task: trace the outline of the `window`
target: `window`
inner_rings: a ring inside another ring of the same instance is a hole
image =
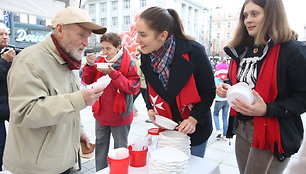
[[[36,16],[30,15],[28,15],[29,19],[29,24],[36,24]]]
[[[230,33],[228,31],[227,36],[227,38],[230,39]]]
[[[111,3],[112,11],[117,11],[118,7],[118,1],[112,1]]]
[[[41,17],[36,17],[36,24],[44,26],[46,25],[46,21],[45,18]]]
[[[220,36],[220,33],[217,33],[217,37],[219,40]]]
[[[124,16],[124,25],[130,25],[130,16]]]
[[[130,25],[131,21],[130,23],[130,16],[128,15],[129,16],[124,16],[124,22],[126,25]]]
[[[231,26],[231,23],[229,21],[228,23],[228,28],[232,27]]]
[[[89,4],[89,13],[91,14],[95,14],[95,4]]]
[[[217,27],[220,28],[221,24],[219,23],[217,23]]]
[[[20,14],[20,22],[23,23],[29,23],[29,19],[27,14]]]
[[[199,16],[198,13],[198,9],[195,9],[194,12],[194,22],[197,22],[198,19],[196,18]]]
[[[100,6],[101,13],[105,13],[107,10],[107,6],[106,2],[102,2],[101,1]]]
[[[146,7],[146,0],[140,0],[140,7]]]
[[[124,0],[124,7],[125,9],[129,9],[130,7],[130,0]]]
[[[118,25],[118,17],[112,17],[112,27],[117,27]]]
[[[105,18],[101,18],[101,26],[106,26],[107,24],[107,19]]]
[[[186,5],[184,4],[182,4],[181,17],[181,18],[184,22],[185,15],[186,17],[185,13],[186,9]]]
[[[14,17],[13,18],[14,21],[16,22],[20,22],[20,14],[19,13],[15,13]]]
[[[91,20],[93,21],[91,22],[96,23],[96,20],[94,19]]]

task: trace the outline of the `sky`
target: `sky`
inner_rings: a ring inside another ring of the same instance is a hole
[[[306,38],[304,30],[304,26],[306,25],[306,1],[304,0],[283,0],[284,6],[286,11],[289,24],[293,30],[299,33],[299,40],[303,39],[301,38]],[[245,0],[205,0],[201,3],[212,8],[219,6],[222,6],[222,9],[231,10],[237,9],[237,7],[239,11],[242,5],[244,1]]]

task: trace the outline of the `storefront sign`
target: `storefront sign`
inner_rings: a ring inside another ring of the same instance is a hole
[[[45,39],[46,35],[46,33],[40,33],[42,34],[36,33],[32,34],[26,33],[28,32],[24,29],[21,28],[16,31],[16,39],[14,39],[18,42],[29,42],[36,43],[40,42]]]

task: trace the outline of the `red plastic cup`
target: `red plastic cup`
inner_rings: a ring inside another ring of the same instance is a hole
[[[109,174],[128,174],[129,162],[129,155],[128,157],[121,159],[113,159],[109,157],[107,157],[109,165]]]
[[[134,151],[132,150],[132,146],[130,146],[132,145],[128,146],[130,159],[130,166],[135,167],[142,167],[146,165],[147,156],[148,148],[145,149],[141,151]]]

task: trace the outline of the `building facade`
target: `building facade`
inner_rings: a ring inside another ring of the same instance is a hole
[[[194,1],[190,0],[128,0],[88,0],[83,6],[83,8],[88,11],[93,21],[94,22],[103,26],[107,27],[108,32],[114,32],[119,34],[130,29],[130,26],[135,23],[135,16],[144,10],[148,8],[153,6],[157,6],[165,8],[171,8],[176,10],[180,16],[182,20],[185,30],[186,34],[191,36],[201,43],[203,43],[204,39],[203,35],[205,29],[204,20],[206,13],[204,6]],[[99,36],[92,35],[90,39],[90,43],[89,48],[95,48],[99,47]]]
[[[209,16],[207,23],[210,25],[206,25],[206,28],[204,36],[204,44],[207,49],[207,54],[211,57],[226,57],[225,53],[224,53],[223,49],[232,39],[235,33],[236,28],[238,24],[239,12],[234,10],[230,12],[226,12],[221,8],[217,8],[213,9],[210,9],[210,18]]]
[[[19,48],[24,48],[39,42],[45,39],[45,38],[51,30],[45,26],[49,19],[32,15],[26,14],[3,11],[0,10],[0,22],[5,23],[8,28],[9,28],[9,32],[10,44],[15,46]]]
[[[48,13],[45,13],[46,11],[35,11],[35,15],[33,15],[34,12],[30,10],[31,14],[27,14],[30,7],[25,8],[21,10],[22,9],[16,8],[10,8],[15,12],[5,11],[0,9],[0,22],[4,23],[8,27],[9,31],[10,44],[18,48],[24,48],[37,43],[45,39],[50,33],[51,29],[47,28],[47,25],[51,24],[52,19],[47,17],[41,17],[43,16],[47,16],[51,17],[51,15],[57,13],[53,10],[69,6],[79,6],[80,0],[52,0],[52,2],[41,2],[44,4],[35,4],[40,8],[42,8],[46,10],[50,10],[52,14]],[[49,9],[43,7],[48,5]],[[24,1],[25,4],[28,1]],[[33,7],[34,9],[38,7]]]

